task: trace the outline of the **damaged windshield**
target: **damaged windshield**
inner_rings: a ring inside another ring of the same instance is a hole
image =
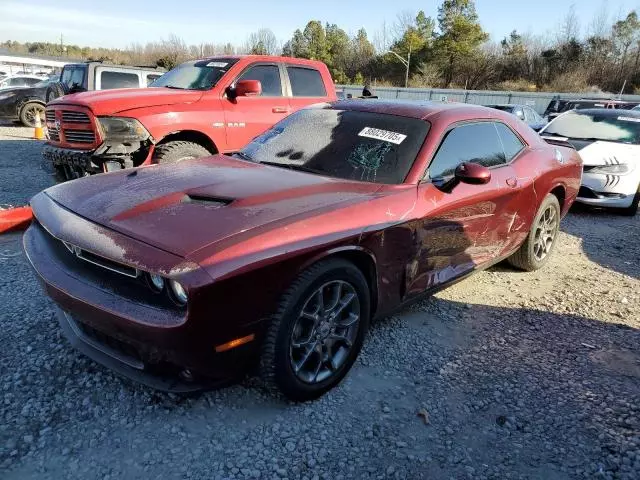
[[[178,89],[195,90],[208,90],[214,87],[231,66],[237,62],[237,59],[225,58],[217,58],[183,63],[160,77],[151,84],[150,87],[162,87]]]
[[[427,135],[429,124],[422,120],[385,114],[324,108],[310,108],[294,113],[254,140],[242,150],[241,157],[258,162],[339,178],[377,183],[398,184],[404,181]]]

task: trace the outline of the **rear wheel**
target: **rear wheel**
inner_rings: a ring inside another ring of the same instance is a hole
[[[69,93],[67,85],[61,82],[57,82],[48,86],[45,97],[47,103],[55,99],[65,95]]]
[[[559,202],[556,196],[552,194],[548,194],[543,201],[534,219],[532,227],[526,239],[519,249],[507,260],[510,264],[520,269],[527,271],[533,271],[542,267],[548,260],[555,246],[558,236],[560,220],[560,207]]]
[[[199,144],[187,141],[172,141],[159,145],[155,148],[153,159],[157,164],[174,163],[190,159],[203,157],[211,155],[211,152]]]
[[[43,105],[39,103],[35,102],[28,102],[21,108],[19,116],[22,124],[27,127],[35,127],[37,117],[40,116],[41,120],[44,114],[45,109]]]
[[[295,401],[304,401],[317,398],[338,384],[352,367],[362,346],[368,328],[370,311],[370,296],[368,284],[362,272],[350,262],[340,259],[332,259],[318,263],[301,274],[282,297],[276,313],[269,319],[270,323],[262,348],[260,363],[261,373],[268,387],[279,391],[288,398]]]

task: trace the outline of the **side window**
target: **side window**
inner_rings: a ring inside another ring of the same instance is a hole
[[[25,79],[20,77],[15,77],[10,79],[9,78],[8,84],[9,86],[16,87],[21,86],[25,86]]]
[[[493,122],[480,122],[457,127],[450,131],[446,136],[437,151],[428,169],[428,174],[430,178],[444,177],[453,175],[455,168],[460,164],[466,162],[477,163],[489,167],[506,163],[504,150]]]
[[[84,68],[72,68],[64,69],[62,76],[60,81],[65,84],[70,88],[75,84],[82,86],[84,81]]]
[[[311,68],[307,68],[288,66],[287,71],[291,85],[292,93],[294,97],[322,97],[326,96],[326,89],[320,72]]]
[[[139,87],[139,78],[138,74],[119,71],[100,71],[100,87],[102,90],[119,88],[135,88]]]
[[[256,65],[251,67],[240,76],[237,80],[257,80],[261,82],[262,88],[262,96],[269,96],[271,97],[283,95],[279,67],[276,65]]]
[[[32,78],[26,78],[25,81],[25,85],[30,86],[32,86],[41,81],[40,79]]]
[[[497,131],[505,156],[506,162],[510,162],[524,147],[524,145],[518,136],[508,127],[502,123],[495,123],[495,127]]]
[[[528,107],[525,107],[524,110],[525,117],[525,121],[528,123],[534,123],[536,120],[535,115],[532,109]]]
[[[150,84],[161,76],[163,76],[160,74],[147,74],[146,78],[146,82],[147,86],[150,86]]]

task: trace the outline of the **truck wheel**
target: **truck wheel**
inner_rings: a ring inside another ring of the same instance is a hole
[[[57,82],[48,86],[45,97],[47,103],[55,99],[65,95],[68,93],[68,89],[67,85],[61,82]]]
[[[507,261],[514,267],[527,271],[534,271],[542,267],[548,260],[555,246],[558,236],[561,212],[559,202],[556,196],[550,193],[544,199],[535,217],[529,234],[524,242],[521,246]]]
[[[158,145],[155,149],[153,157],[154,162],[159,164],[174,163],[185,160],[203,157],[211,155],[211,152],[199,144],[187,141],[171,141],[164,144]]]
[[[27,102],[20,110],[19,118],[22,124],[27,127],[35,127],[36,119],[39,115],[42,118],[44,115],[45,108],[42,104],[35,102]]]

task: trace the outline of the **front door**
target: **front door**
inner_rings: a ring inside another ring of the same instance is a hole
[[[418,186],[417,214],[420,219],[416,229],[417,255],[407,275],[407,293],[411,296],[465,275],[497,258],[509,242],[521,189],[510,162],[526,148],[516,135],[505,124],[492,122],[463,123],[453,128],[445,135],[430,164],[424,182]],[[450,192],[440,186],[452,178],[455,167],[464,162],[478,163],[491,169],[492,177],[489,183],[483,185],[457,184]]]
[[[262,94],[258,96],[246,96],[233,99],[226,98],[224,102],[225,108],[225,126],[227,137],[228,152],[238,151],[252,139],[268,129],[287,115],[290,109],[288,98],[285,97],[279,65],[275,63],[255,64],[248,67],[236,80],[257,80],[261,82],[262,88]]]

